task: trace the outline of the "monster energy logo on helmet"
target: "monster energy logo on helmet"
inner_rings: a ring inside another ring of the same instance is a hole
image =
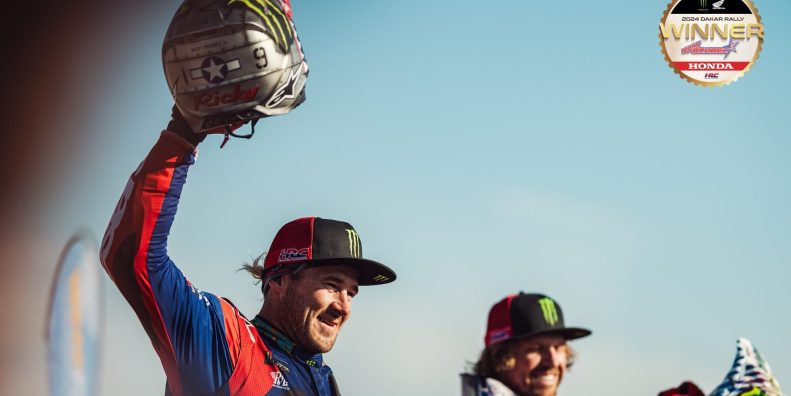
[[[551,326],[556,324],[558,320],[558,316],[555,304],[553,300],[547,297],[541,299],[539,299],[538,302],[541,308],[543,315],[545,322]]]
[[[273,36],[277,44],[283,51],[288,52],[293,41],[294,34],[290,20],[288,16],[275,1],[269,0],[228,0],[228,5],[232,5],[236,3],[242,4],[260,16]]]

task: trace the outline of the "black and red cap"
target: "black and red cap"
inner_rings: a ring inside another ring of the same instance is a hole
[[[570,340],[584,337],[590,335],[591,331],[583,328],[571,327],[565,327],[563,313],[559,304],[551,298],[542,294],[526,294],[521,292],[517,294],[512,294],[495,304],[489,312],[487,330],[484,341],[486,347],[496,343],[512,339],[525,338],[538,335],[558,335]]]
[[[359,271],[358,284],[362,286],[369,285],[377,285],[389,283],[397,279],[394,271],[388,267],[375,261],[362,258],[362,246],[360,238],[355,229],[348,223],[340,221],[313,217],[307,217],[294,220],[282,226],[274,238],[264,260],[264,276],[272,271],[291,268],[295,265],[306,263],[310,265],[348,265]]]

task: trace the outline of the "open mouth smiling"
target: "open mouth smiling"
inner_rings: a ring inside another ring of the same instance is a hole
[[[341,325],[342,321],[341,315],[336,312],[332,310],[328,310],[318,316],[317,319],[323,324],[329,327],[335,328]]]

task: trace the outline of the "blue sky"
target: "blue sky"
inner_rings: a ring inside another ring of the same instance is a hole
[[[238,267],[267,248],[278,227],[293,218],[312,215],[347,220],[359,230],[367,256],[392,266],[400,278],[393,285],[362,289],[351,319],[328,358],[346,395],[459,394],[458,373],[481,352],[487,309],[509,292],[544,292],[560,301],[568,324],[592,328],[593,336],[574,343],[581,357],[561,389],[562,394],[654,394],[690,378],[710,392],[729,369],[738,336],[748,337],[765,355],[783,384],[791,380],[791,346],[786,340],[791,324],[787,311],[791,257],[791,177],[789,105],[789,2],[763,0],[757,3],[767,34],[758,63],[741,80],[722,88],[697,87],[677,77],[665,64],[658,42],[658,25],[666,2],[474,2],[470,1],[322,2],[294,0],[295,19],[311,69],[305,104],[289,115],[262,121],[252,141],[234,140],[219,151],[220,137],[207,138],[188,179],[170,242],[171,255],[197,287],[231,298],[245,313],[254,314],[261,305],[260,291]],[[145,18],[115,46],[104,48],[103,73],[72,76],[75,89],[89,95],[76,115],[63,121],[66,129],[78,127],[91,133],[54,195],[41,212],[53,226],[45,233],[51,244],[53,269],[59,246],[80,225],[101,236],[127,179],[167,123],[171,104],[160,61],[161,41],[177,2],[147,6]],[[164,390],[164,375],[137,318],[107,278],[107,322],[102,394],[126,395],[155,394]]]

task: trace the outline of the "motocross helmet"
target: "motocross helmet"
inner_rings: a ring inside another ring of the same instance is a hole
[[[168,86],[180,112],[195,133],[199,133],[229,125],[242,123],[264,117],[288,113],[304,101],[308,68],[291,16],[289,0],[185,0],[172,19],[163,43],[162,58]]]

